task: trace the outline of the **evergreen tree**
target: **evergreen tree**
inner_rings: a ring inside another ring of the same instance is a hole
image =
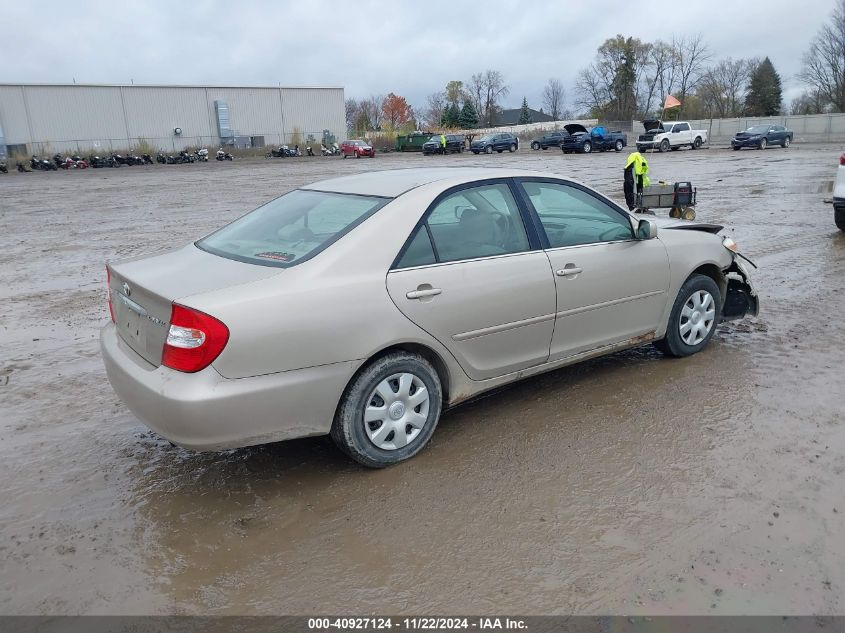
[[[447,106],[444,110],[441,122],[441,126],[449,128],[455,128],[459,127],[460,110],[457,105],[453,103]]]
[[[524,96],[520,115],[518,122],[520,124],[528,124],[533,122],[528,106],[526,98]]]
[[[471,101],[466,101],[461,110],[458,123],[461,129],[474,129],[478,126],[479,120],[479,116]]]
[[[751,74],[748,93],[745,100],[745,115],[750,116],[773,116],[780,115],[782,95],[781,81],[779,76],[770,60],[767,56]]]

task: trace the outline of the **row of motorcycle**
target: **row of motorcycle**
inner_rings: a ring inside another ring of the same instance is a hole
[[[205,147],[194,152],[181,151],[178,155],[166,155],[162,153],[158,153],[154,161],[150,154],[135,155],[133,154],[123,155],[115,153],[107,156],[101,156],[93,154],[86,158],[79,155],[66,156],[56,153],[51,160],[34,155],[27,161],[17,161],[16,167],[19,172],[42,171],[56,171],[60,169],[115,168],[123,166],[144,165],[150,165],[156,162],[162,164],[179,164],[199,162],[208,162],[208,151]],[[215,158],[218,161],[233,161],[232,153],[225,152],[222,148],[217,151]],[[8,165],[0,160],[0,173],[8,173]]]
[[[299,157],[304,155],[297,144],[292,148],[287,145],[281,145],[276,149],[272,149],[266,154],[266,158],[276,158]],[[321,143],[321,155],[325,156],[340,155],[340,149],[336,142],[328,146]],[[306,146],[305,151],[307,156],[316,156],[311,146]]]

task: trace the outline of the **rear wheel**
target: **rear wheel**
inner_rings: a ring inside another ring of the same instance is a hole
[[[338,447],[359,463],[372,468],[382,468],[408,459],[421,450],[433,434],[439,419],[442,404],[441,385],[437,372],[424,358],[405,352],[395,352],[376,360],[364,368],[348,386],[340,402],[330,433]]]
[[[700,137],[696,137],[691,147],[696,150],[700,148],[702,144],[702,140]]]
[[[592,145],[590,141],[585,141],[582,147],[582,152],[585,153],[591,153],[592,149]]]
[[[509,149],[509,152],[513,153],[517,149],[515,144],[511,144],[508,149]]]
[[[621,140],[617,140],[615,143],[614,148],[616,152],[621,152],[624,146]]]
[[[845,232],[845,207],[834,207],[834,218],[836,226],[841,230]]]
[[[676,298],[670,315],[665,338],[655,342],[655,346],[668,356],[683,357],[696,353],[705,347],[712,337],[718,324],[721,311],[721,295],[718,287],[712,279],[704,275],[694,274],[682,286]]]
[[[532,142],[531,147],[534,151],[542,149],[540,143],[536,142]]]

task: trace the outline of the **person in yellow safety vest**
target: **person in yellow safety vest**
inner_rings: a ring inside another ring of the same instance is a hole
[[[648,164],[644,157],[638,152],[633,152],[628,155],[624,170],[624,190],[626,202],[629,210],[633,210],[636,206],[635,185],[637,193],[641,193],[650,183],[648,176]]]
[[[446,145],[447,143],[445,135],[441,134],[440,139],[441,153],[445,155],[446,153]]]

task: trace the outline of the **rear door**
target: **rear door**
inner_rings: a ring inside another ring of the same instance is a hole
[[[548,259],[540,247],[535,233],[527,231],[510,184],[505,180],[491,180],[451,190],[435,201],[409,239],[387,277],[387,289],[394,303],[408,318],[450,350],[471,379],[483,380],[543,363],[547,360],[553,330],[556,297],[554,280]]]
[[[549,179],[522,179],[522,187],[534,218],[539,225],[555,277],[557,296],[555,325],[549,360],[553,361],[612,344],[652,334],[658,328],[666,305],[669,285],[669,264],[666,249],[658,239],[636,240],[628,215],[588,190],[573,183]]]

